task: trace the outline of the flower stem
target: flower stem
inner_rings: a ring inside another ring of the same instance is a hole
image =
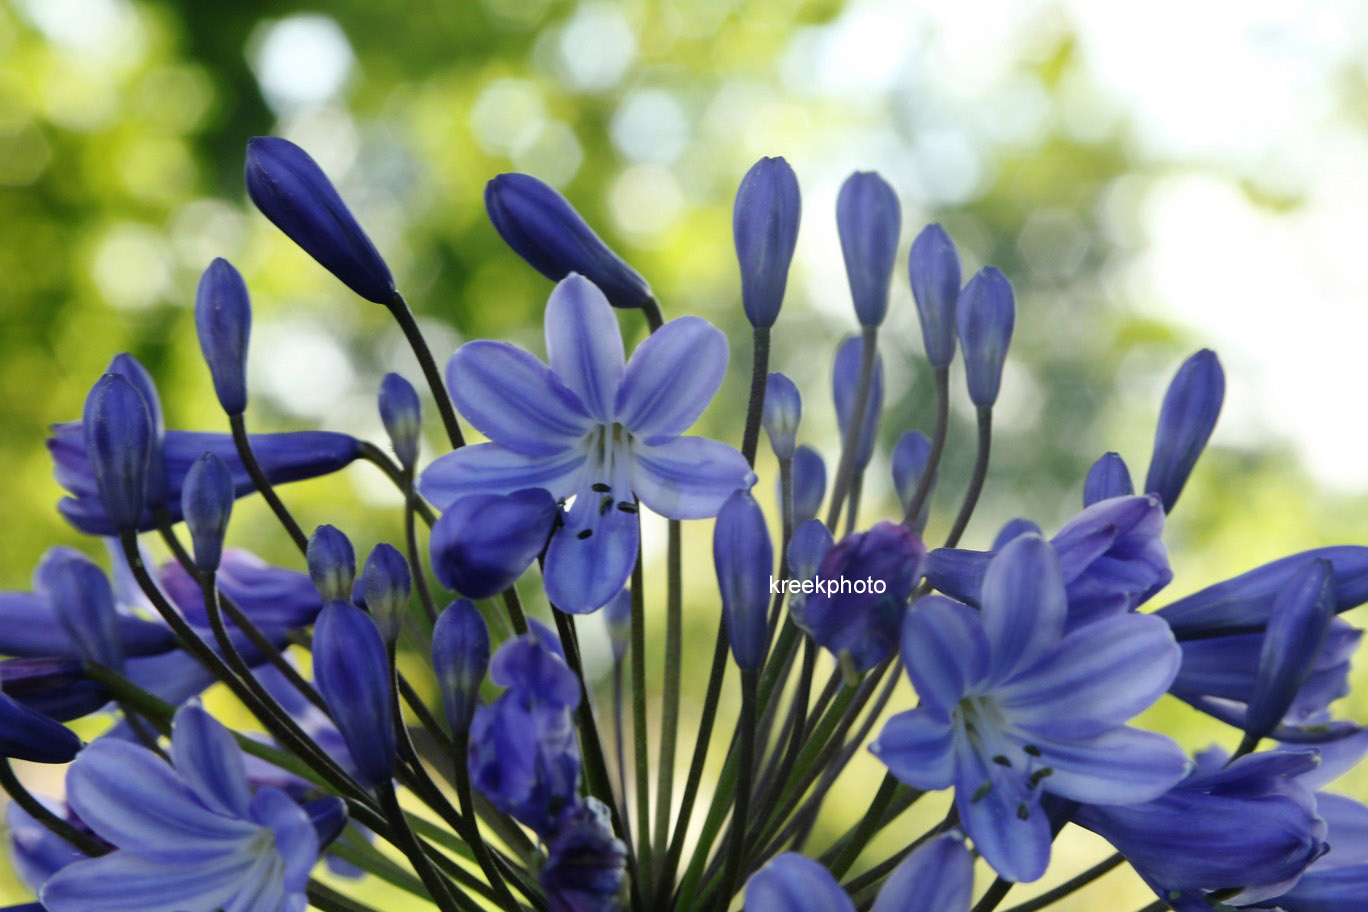
[[[836,530],[852,481],[865,412],[868,407],[877,355],[877,327],[864,327],[862,331],[862,343],[860,369],[854,406],[843,436],[841,455],[832,490],[826,524],[829,529]]]
[[[1009,908],[1006,912],[1035,912],[1048,906],[1092,882],[1122,864],[1126,859],[1119,853],[1114,853],[1102,861],[1060,885],[1038,896]]]
[[[324,912],[375,912],[373,907],[360,903],[338,892],[316,880],[311,879],[307,889],[310,905]]]
[[[239,456],[254,485],[302,554],[306,552],[308,540],[302,529],[277,495],[272,484],[261,468],[256,458],[246,431],[244,418],[241,412],[229,416],[231,433]]]
[[[677,742],[682,656],[682,556],[681,525],[678,520],[670,520],[668,526],[667,551],[667,599],[666,642],[661,737],[659,748],[657,799],[653,845],[660,847],[661,853],[658,861],[663,864],[665,857],[663,853],[669,837],[675,755]]]
[[[651,847],[649,752],[647,725],[644,598],[644,574],[642,557],[639,550],[631,580],[631,637],[630,658],[631,662],[636,804],[636,832],[638,843],[637,855],[639,876],[648,882],[642,884],[642,895],[649,895],[649,881],[653,868],[653,856]]]
[[[471,902],[435,870],[409,826],[392,784],[385,783],[376,789],[380,804],[398,839],[396,845],[408,858],[415,871],[423,882],[433,900],[442,912],[466,912],[475,908]]]
[[[742,453],[753,468],[757,449],[767,382],[770,347],[770,327],[755,327],[753,331],[753,357],[750,390],[743,436]]]
[[[14,773],[9,758],[0,756],[0,785],[16,804],[46,828],[88,856],[99,856],[107,853],[111,850],[99,840],[79,829],[55,814],[25,788]]]
[[[914,529],[932,488],[942,458],[948,432],[949,398],[949,371],[947,367],[936,369],[934,374],[937,402],[936,422],[929,455],[926,466],[919,480],[906,512],[904,523],[909,529]]]
[[[398,323],[418,361],[436,404],[452,448],[457,449],[465,444],[453,405],[431,352],[411,310],[402,295],[396,292],[395,297],[386,305]]]
[[[417,545],[415,514],[415,504],[417,496],[414,486],[413,468],[409,467],[403,470],[401,480],[405,502],[404,509],[404,517],[406,553],[411,575],[430,628],[435,625],[438,613],[427,580],[424,565],[420,558]]]
[[[739,769],[734,797],[734,804],[728,858],[723,879],[723,888],[717,895],[716,910],[725,912],[738,888],[745,851],[754,768],[754,758],[756,739],[756,711],[758,676],[755,669],[743,669],[741,674],[742,684],[742,707],[740,721]]]
[[[839,880],[850,868],[868,841],[878,830],[882,823],[884,812],[891,801],[899,785],[898,781],[891,774],[886,774],[868,810],[864,813],[858,826],[849,841],[829,867],[833,876]]]
[[[943,547],[952,548],[957,545],[973,514],[985,481],[990,458],[992,423],[992,408],[988,406],[979,406],[977,412],[977,427],[978,431],[976,456],[971,478],[958,514]]]

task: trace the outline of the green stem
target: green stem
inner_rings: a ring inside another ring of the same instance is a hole
[[[718,893],[716,909],[720,912],[725,912],[738,888],[746,846],[746,833],[749,820],[750,801],[754,767],[758,675],[755,669],[742,669],[742,708],[740,720],[740,733],[739,771],[735,792],[729,851],[723,882],[723,889]]]
[[[631,592],[631,640],[630,657],[631,663],[636,805],[637,812],[638,866],[639,876],[645,881],[641,887],[642,896],[650,895],[650,878],[653,871],[653,858],[651,842],[650,802],[649,748],[647,727],[644,596],[644,574],[642,557],[639,551],[632,573]]]
[[[453,405],[430,349],[417,324],[416,320],[404,297],[396,291],[395,297],[388,303],[388,308],[398,323],[417,359],[438,409],[452,448],[457,450],[465,444]]]
[[[850,868],[868,841],[879,829],[885,811],[899,785],[898,781],[890,774],[886,774],[875,797],[868,810],[864,812],[861,822],[849,842],[830,866],[831,874],[839,880]]]
[[[750,391],[743,435],[742,452],[749,464],[753,466],[757,449],[767,383],[770,346],[770,327],[754,327],[753,332],[753,356]]]
[[[296,521],[275,492],[274,487],[261,468],[254,454],[246,431],[243,413],[229,415],[231,433],[240,459],[247,471],[254,485],[302,554],[306,552],[308,539]]]
[[[8,757],[0,757],[0,785],[16,804],[42,825],[87,856],[99,856],[107,853],[111,850],[99,840],[77,828],[55,814],[25,788],[15,774]]]
[[[673,779],[680,701],[680,687],[682,656],[682,560],[681,523],[677,520],[670,520],[668,526],[667,557],[667,599],[666,644],[661,739],[659,749],[657,800],[653,844],[662,850],[660,861],[666,860],[663,852],[668,840],[672,799]]]
[[[1099,878],[1124,863],[1125,859],[1120,853],[1115,853],[1090,868],[1060,885],[1038,896],[1009,908],[1006,912],[1035,912],[1048,906]]]
[[[464,912],[476,908],[451,883],[437,873],[415,836],[401,807],[392,784],[387,782],[376,789],[380,805],[398,840],[396,845],[407,857],[435,903],[442,912]]]
[[[949,396],[948,368],[936,368],[934,376],[937,398],[936,424],[927,463],[908,506],[904,523],[909,528],[914,528],[930,493],[942,458],[948,432]]]
[[[356,901],[318,881],[311,879],[307,889],[310,905],[324,912],[377,912],[372,907]]]
[[[977,411],[977,450],[972,475],[959,512],[943,547],[952,548],[957,545],[973,514],[986,479],[991,450],[992,422],[992,408],[987,406],[980,406]]]

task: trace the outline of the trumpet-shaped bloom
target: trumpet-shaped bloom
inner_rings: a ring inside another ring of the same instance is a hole
[[[1008,542],[990,564],[983,583],[981,612],[940,596],[922,599],[908,612],[902,631],[902,659],[921,700],[920,707],[893,717],[871,748],[900,780],[919,789],[955,788],[955,803],[964,826],[981,855],[1006,879],[1026,882],[1042,876],[1048,862],[1052,829],[1039,801],[1042,790],[1069,800],[1102,804],[1139,802],[1161,796],[1187,773],[1188,759],[1170,739],[1127,727],[1125,723],[1163,695],[1177,670],[1180,652],[1169,630],[1156,618],[1132,614],[1107,617],[1068,632],[1065,587],[1053,549],[1037,536],[1025,535]]]
[[[527,488],[543,488],[558,500],[573,499],[548,546],[544,570],[547,593],[558,609],[577,613],[591,612],[609,601],[624,586],[638,552],[637,500],[665,517],[682,520],[714,516],[733,490],[751,485],[754,477],[741,454],[730,446],[700,437],[681,436],[709,403],[722,380],[728,358],[725,336],[696,316],[671,320],[642,343],[626,362],[618,325],[606,297],[588,280],[574,274],[558,284],[547,305],[545,325],[549,367],[524,350],[502,342],[477,341],[466,344],[450,359],[447,382],[459,410],[492,442],[462,448],[439,459],[422,474],[420,490],[444,511],[466,494],[507,494]]]

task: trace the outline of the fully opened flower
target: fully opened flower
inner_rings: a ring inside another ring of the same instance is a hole
[[[1180,652],[1165,624],[1150,616],[1127,614],[1106,618],[1066,633],[1067,604],[1059,563],[1049,545],[1036,535],[1024,535],[1007,544],[991,562],[983,583],[981,612],[938,595],[922,599],[909,611],[902,630],[902,659],[922,701],[920,707],[892,718],[871,748],[901,781],[920,789],[955,788],[955,803],[965,828],[981,855],[1007,880],[1030,881],[1042,876],[1048,862],[1052,830],[1039,801],[1042,790],[1070,800],[1103,804],[1140,802],[1163,794],[1187,772],[1188,759],[1169,738],[1127,727],[1125,723],[1163,695],[1177,670]]]
[[[424,472],[419,486],[423,494],[444,510],[463,496],[543,488],[559,500],[573,499],[547,549],[545,571],[547,594],[559,609],[580,613],[595,610],[617,594],[628,577],[638,551],[637,500],[667,518],[682,520],[713,517],[733,490],[749,486],[754,478],[741,454],[730,446],[700,437],[681,436],[707,406],[721,383],[728,358],[725,336],[701,318],[687,316],[671,320],[640,345],[626,362],[618,325],[606,297],[586,279],[573,274],[559,283],[548,302],[544,323],[550,367],[522,349],[497,341],[474,341],[460,348],[448,366],[448,385],[459,410],[492,442],[463,448],[441,458]]]

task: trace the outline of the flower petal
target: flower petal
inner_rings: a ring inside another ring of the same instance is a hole
[[[319,855],[319,843],[317,833],[306,811],[285,793],[275,788],[261,788],[251,801],[250,818],[271,830],[274,836],[276,853],[283,859],[284,881],[287,890],[292,892],[306,888],[310,873]]]
[[[261,853],[252,868],[243,878],[239,891],[232,902],[224,908],[222,912],[278,912],[281,908],[285,892],[281,874],[283,865],[279,856],[272,853]]]
[[[632,354],[616,398],[617,421],[647,444],[662,443],[684,432],[702,413],[714,396],[724,376],[728,359],[726,336],[700,317],[686,316],[668,322],[640,344]]]
[[[579,614],[592,612],[610,601],[626,584],[637,555],[639,541],[636,516],[610,507],[594,524],[577,531],[567,526],[552,536],[543,570],[546,592],[553,605],[561,611]],[[580,538],[583,531],[590,531],[590,535]]]
[[[631,486],[640,500],[653,511],[670,519],[697,519],[715,516],[728,497],[738,489],[749,488],[754,480],[754,474],[739,451],[730,446],[710,439],[689,436],[676,438],[664,444],[653,446],[638,444],[633,447]]]
[[[107,855],[77,862],[62,869],[42,887],[41,899],[48,912],[88,912],[94,908],[104,912],[181,912],[188,909],[219,909],[228,903],[242,887],[257,858],[249,852],[232,851],[209,857],[160,863],[139,858],[126,851],[117,851]]]
[[[443,511],[459,498],[473,494],[508,494],[528,488],[542,488],[558,499],[569,496],[574,490],[576,480],[585,461],[583,453],[577,450],[568,450],[548,456],[531,457],[495,444],[467,445],[434,461],[419,477],[417,487],[421,495]]]
[[[1006,680],[1058,643],[1063,631],[1067,613],[1067,602],[1057,560],[1050,546],[1038,536],[1028,535],[1011,540],[991,561],[985,575],[982,591],[983,623],[990,649],[992,678],[997,681]]]
[[[1185,777],[1191,768],[1191,763],[1180,747],[1166,736],[1122,726],[1085,741],[1052,742],[1043,740],[1031,741],[1041,752],[1040,765],[1054,771],[1041,782],[1045,790],[1065,798],[1093,804],[1134,804],[1158,798]]]
[[[1330,851],[1318,861],[1318,867],[1337,867],[1368,862],[1368,806],[1345,796],[1326,792],[1316,793],[1316,814],[1326,821]]]
[[[752,876],[746,884],[744,902],[746,912],[853,912],[854,905],[833,876],[821,863],[794,852],[786,852],[777,856]]]
[[[954,831],[938,837],[914,851],[894,869],[876,898],[871,912],[969,912],[973,885],[973,860],[960,835]]]
[[[579,398],[533,355],[511,344],[487,340],[478,340],[463,345],[449,361],[446,376],[451,397],[464,416],[493,442],[529,456],[546,456],[562,452],[584,435],[592,422]]]
[[[544,319],[546,346],[551,370],[581,401],[591,416],[605,423],[612,422],[616,395],[625,370],[625,357],[620,328],[606,297],[591,281],[577,274],[570,274],[558,284],[549,299]]]
[[[228,730],[196,702],[185,705],[176,713],[173,723],[172,752],[176,772],[209,809],[228,816],[245,817],[251,797],[241,752]]]
[[[1003,777],[994,777],[977,750],[965,750],[959,753],[960,765],[956,775],[955,802],[965,829],[980,854],[1000,876],[1014,882],[1029,882],[1040,878],[1048,866],[1052,836],[1047,816],[1037,801],[1025,804],[1019,789],[1011,788]],[[990,781],[995,783],[985,792],[981,788]]]
[[[980,615],[969,607],[942,596],[926,596],[914,603],[904,618],[901,633],[901,651],[903,662],[925,708],[942,719],[948,719],[951,711],[972,685],[982,679],[987,672],[989,651]]]
[[[953,728],[946,721],[936,718],[925,709],[915,709],[895,715],[888,720],[882,732],[869,748],[889,769],[891,774],[900,781],[919,789],[930,791],[948,788],[954,783],[955,755],[953,748]]]

